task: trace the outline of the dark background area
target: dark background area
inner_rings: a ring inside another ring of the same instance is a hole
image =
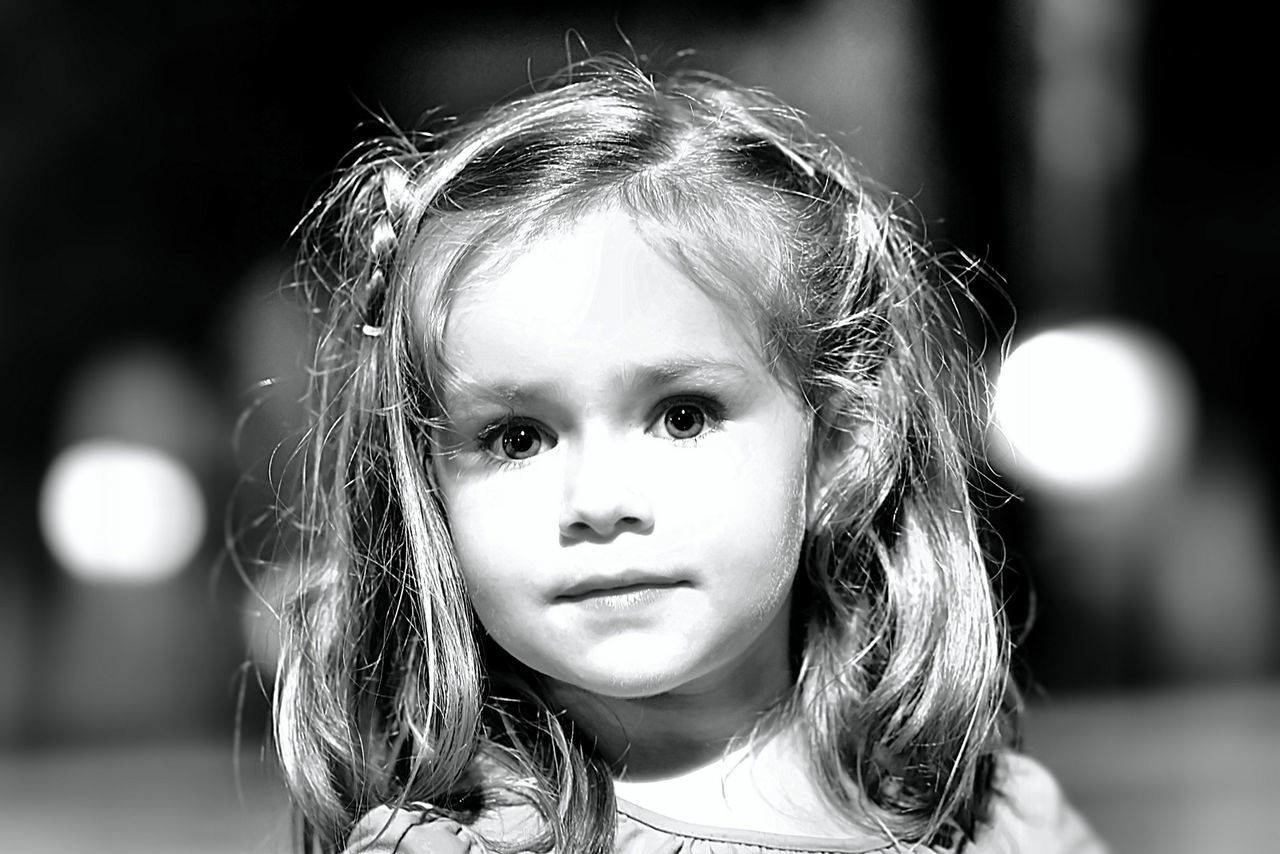
[[[1000,482],[1020,497],[992,508],[1007,565],[1003,578],[1012,616],[1021,625],[1036,617],[1018,655],[1032,700],[1148,696],[1155,690],[1274,684],[1277,661],[1273,491],[1280,462],[1271,436],[1277,291],[1270,257],[1280,237],[1274,135],[1258,117],[1266,111],[1272,35],[1261,22],[1233,7],[1151,1],[469,3],[437,8],[424,4],[214,3],[0,0],[0,376],[5,378],[4,441],[0,443],[0,743],[20,751],[39,746],[229,736],[240,710],[249,737],[264,727],[266,705],[249,654],[244,590],[226,543],[265,509],[271,491],[260,483],[272,447],[290,440],[287,376],[265,404],[260,380],[297,369],[296,324],[271,297],[293,247],[292,230],[343,156],[377,128],[377,116],[413,128],[429,111],[464,115],[557,70],[571,48],[645,56],[655,70],[690,64],[773,89],[812,114],[873,176],[908,196],[939,247],[958,247],[986,261],[1002,277],[1008,303],[994,287],[979,287],[998,339],[1081,319],[1125,320],[1163,339],[1188,373],[1195,391],[1195,440],[1175,510],[1160,511],[1163,525],[1118,523],[1108,507],[1038,492],[1011,475]],[[211,509],[202,551],[180,575],[154,586],[87,584],[67,577],[40,536],[38,494],[53,457],[75,441],[94,435],[76,392],[90,386],[95,366],[149,353],[174,381],[171,422]],[[1090,81],[1075,103],[1080,121],[1044,119],[1055,79]],[[1051,154],[1057,129],[1080,132],[1081,144],[1061,154],[1069,166],[1054,173]],[[1096,148],[1094,168],[1073,184],[1070,154]],[[261,546],[262,532],[242,534],[246,553]]]

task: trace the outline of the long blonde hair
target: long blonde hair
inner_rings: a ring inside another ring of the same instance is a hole
[[[992,795],[994,754],[1009,734],[1006,636],[982,551],[970,481],[979,395],[952,302],[964,284],[922,245],[902,208],[869,185],[831,141],[813,132],[800,114],[763,93],[704,74],[680,73],[657,80],[625,60],[598,58],[570,67],[553,84],[438,134],[388,134],[359,151],[304,222],[301,273],[323,322],[318,332],[298,526],[305,574],[285,613],[284,655],[276,683],[276,737],[285,775],[310,837],[322,851],[340,848],[355,819],[377,804],[424,804],[457,815],[499,797],[530,801],[543,816],[544,836],[524,843],[578,852],[612,850],[613,798],[609,769],[544,700],[537,681],[485,638],[473,619],[426,454],[447,370],[439,346],[451,295],[486,246],[515,250],[597,205],[620,204],[693,281],[754,321],[776,373],[797,388],[815,413],[815,446],[828,465],[796,583],[797,681],[785,710],[807,733],[811,761],[832,803],[907,843],[973,835]],[[477,773],[496,762],[503,775]]]

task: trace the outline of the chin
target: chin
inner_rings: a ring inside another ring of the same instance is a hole
[[[576,689],[602,698],[619,699],[639,699],[659,695],[676,687],[677,681],[657,675],[641,674],[621,674],[615,673],[607,675],[570,674],[559,680]]]
[[[637,679],[597,687],[593,692],[600,696],[620,700],[639,700],[657,697],[670,692],[679,686],[680,682],[669,680],[652,679],[646,680]]]
[[[574,690],[605,698],[622,700],[647,698],[663,694],[676,689],[690,680],[690,672],[680,669],[673,669],[669,664],[657,670],[637,668],[634,662],[615,661],[592,667],[559,668],[551,673],[552,678]]]

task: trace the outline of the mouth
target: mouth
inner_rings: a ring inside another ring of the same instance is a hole
[[[689,581],[651,575],[631,574],[625,574],[615,577],[602,577],[585,579],[571,586],[556,597],[556,601],[567,602],[579,602],[604,599],[611,597],[635,597],[679,587],[691,586]]]

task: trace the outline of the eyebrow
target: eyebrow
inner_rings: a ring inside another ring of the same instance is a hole
[[[742,383],[751,381],[751,373],[743,366],[735,362],[694,358],[674,358],[657,363],[623,367],[614,378],[617,386],[640,392],[652,391],[685,382],[706,383]],[[448,410],[458,405],[487,402],[506,407],[516,407],[534,400],[563,399],[569,396],[560,382],[499,380],[492,382],[478,382],[458,377],[447,397]]]
[[[664,387],[684,381],[744,381],[750,378],[748,371],[739,363],[714,360],[684,359],[672,359],[656,364],[625,368],[619,378],[621,384],[643,391]]]

